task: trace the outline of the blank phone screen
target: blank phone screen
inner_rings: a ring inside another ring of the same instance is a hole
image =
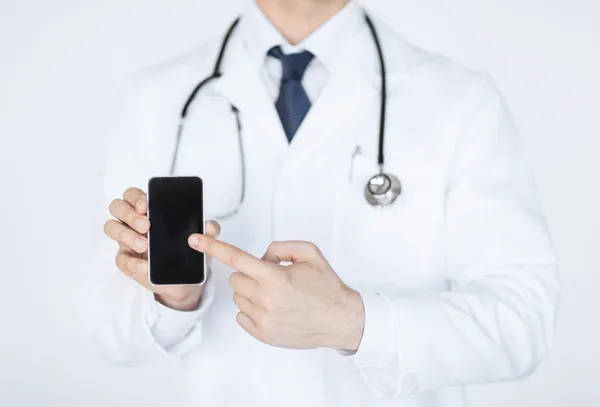
[[[195,177],[166,177],[150,179],[148,187],[148,208],[150,224],[149,239],[149,267],[150,281],[156,285],[200,284],[205,280],[204,260],[204,254],[198,252],[189,247],[188,238],[192,233],[204,233],[203,204],[203,188],[202,179]]]

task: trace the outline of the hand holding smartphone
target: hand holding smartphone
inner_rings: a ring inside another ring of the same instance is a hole
[[[188,244],[188,238],[191,234],[204,232],[203,183],[199,177],[156,177],[149,180],[148,187],[148,217],[150,221],[150,229],[148,233],[148,271],[150,283],[154,285],[194,285],[203,284],[206,279],[206,260],[205,255],[190,248]]]

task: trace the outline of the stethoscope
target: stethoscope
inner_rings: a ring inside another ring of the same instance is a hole
[[[368,203],[375,207],[382,207],[390,205],[395,202],[402,192],[402,186],[400,181],[395,175],[384,172],[384,149],[387,91],[385,63],[381,46],[376,30],[369,16],[365,13],[364,17],[372,36],[377,51],[381,74],[381,89],[378,152],[378,161],[379,172],[370,178],[364,188],[364,195]],[[174,175],[177,161],[179,147],[185,122],[191,105],[202,88],[209,83],[222,76],[221,67],[226,49],[232,34],[241,19],[237,18],[229,28],[222,42],[220,49],[212,74],[200,82],[193,90],[185,103],[181,112],[176,141],[170,168],[170,176]],[[231,109],[236,119],[241,165],[242,185],[239,203],[235,209],[225,214],[215,217],[220,220],[227,219],[238,213],[244,201],[245,196],[246,178],[245,157],[242,138],[242,125],[238,109],[230,103]]]

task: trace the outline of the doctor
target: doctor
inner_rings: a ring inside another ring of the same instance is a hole
[[[182,360],[181,392],[172,396],[190,406],[344,406],[453,407],[466,406],[464,385],[523,378],[531,373],[551,350],[559,292],[555,257],[520,138],[505,104],[489,76],[462,68],[449,60],[411,46],[353,0],[260,0],[249,3],[240,20],[209,43],[183,56],[140,73],[128,86],[119,124],[110,143],[105,188],[112,218],[105,225],[108,246],[101,249],[83,291],[81,308],[89,332],[106,356],[120,365],[136,365],[176,354]],[[205,236],[190,236],[189,245],[213,257],[210,277],[203,287],[154,287],[148,284],[145,235],[149,227],[144,187],[151,176],[170,174],[200,175],[205,181],[206,210],[210,221]],[[206,77],[212,78],[190,99],[191,91]],[[176,135],[185,104],[185,124]]]

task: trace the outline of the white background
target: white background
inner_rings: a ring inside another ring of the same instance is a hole
[[[0,406],[170,406],[177,377],[176,360],[143,368],[121,369],[108,367],[79,336],[72,305],[75,282],[86,264],[102,226],[92,216],[99,204],[100,145],[119,90],[126,77],[143,66],[174,56],[202,42],[210,34],[221,32],[244,1],[172,0],[0,0]],[[510,105],[530,149],[553,236],[560,258],[564,295],[555,348],[549,360],[525,382],[476,387],[471,390],[474,407],[600,406],[600,215],[600,180],[600,1],[592,0],[380,0],[367,2],[370,7],[414,43],[493,74]]]

